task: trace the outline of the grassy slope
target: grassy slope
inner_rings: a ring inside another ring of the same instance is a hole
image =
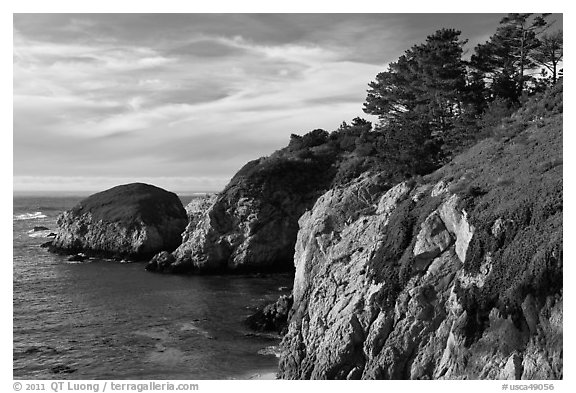
[[[468,311],[478,318],[472,320],[481,326],[470,326],[470,331],[480,331],[490,309],[496,307],[516,320],[521,319],[521,303],[529,292],[542,302],[547,295],[562,294],[562,233],[563,192],[562,127],[562,85],[542,97],[529,102],[507,121],[495,137],[482,141],[430,176],[430,180],[437,178],[453,179],[452,191],[464,197],[463,208],[468,212],[475,231],[466,256],[466,269],[472,273],[477,273],[487,254],[493,257],[493,268],[484,287],[462,291]],[[494,222],[499,218],[510,221],[511,225],[501,238],[495,238],[492,233]]]

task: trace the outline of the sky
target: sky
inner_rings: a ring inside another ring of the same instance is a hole
[[[13,14],[13,191],[98,191],[120,184],[141,181],[179,192],[220,190],[246,162],[267,155],[287,145],[291,133],[303,134],[318,127],[330,131],[359,115],[371,121],[377,120],[361,111],[368,83],[411,46],[422,42],[437,29],[447,26],[461,30],[469,51],[479,42],[485,42],[496,29],[503,14]]]

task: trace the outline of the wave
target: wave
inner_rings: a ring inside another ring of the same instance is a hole
[[[51,232],[49,231],[40,231],[38,232],[28,233],[28,236],[34,238],[43,238],[47,237],[47,235]]]
[[[45,230],[43,231],[28,231],[28,236],[34,238],[51,238],[56,236],[56,234],[54,231],[50,230]]]
[[[32,213],[27,213],[15,215],[13,215],[13,221],[29,220],[45,218],[48,217],[40,211]]]
[[[268,346],[262,349],[257,352],[259,355],[272,355],[278,358],[281,356],[282,352],[280,346],[275,345],[277,346]]]

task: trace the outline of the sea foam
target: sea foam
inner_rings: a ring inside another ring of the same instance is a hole
[[[47,216],[41,212],[35,212],[33,213],[27,213],[15,215],[13,215],[13,221],[30,220],[44,218],[48,217]]]

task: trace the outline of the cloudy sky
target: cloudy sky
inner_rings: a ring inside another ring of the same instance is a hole
[[[373,120],[361,111],[368,83],[410,46],[424,41],[426,36],[443,27],[462,29],[462,37],[470,40],[469,47],[486,40],[497,29],[500,14],[155,14],[15,14],[13,21],[14,191],[39,190],[99,190],[125,182],[144,181],[175,191],[197,191],[220,190],[246,161],[267,155],[286,145],[291,132],[301,134],[316,128],[335,129],[342,122],[360,116]]]

